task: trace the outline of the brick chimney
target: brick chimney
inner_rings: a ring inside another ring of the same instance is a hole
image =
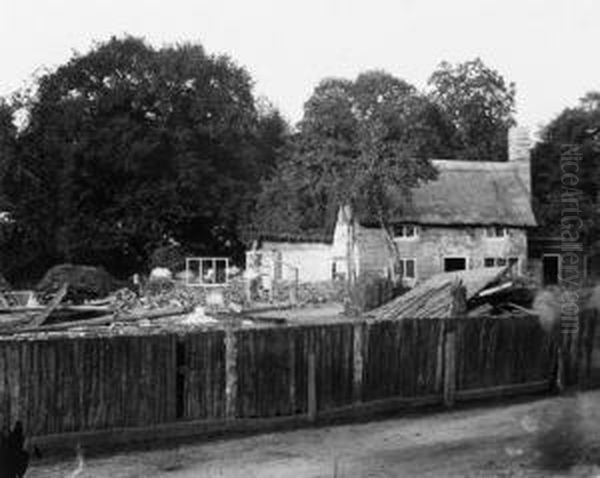
[[[513,163],[520,178],[530,195],[531,193],[530,151],[532,146],[529,130],[525,127],[515,126],[509,129],[508,136],[508,158],[509,162]]]

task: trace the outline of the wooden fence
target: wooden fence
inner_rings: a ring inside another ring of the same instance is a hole
[[[50,338],[35,340],[4,340],[0,342],[0,425],[5,427],[21,419],[29,437],[70,433],[157,426],[161,424],[208,421],[221,423],[278,417],[316,417],[366,405],[386,402],[411,405],[422,403],[451,403],[458,400],[551,388],[556,366],[556,345],[534,319],[470,319],[462,318],[340,323],[206,331],[179,336],[172,334],[83,338]],[[599,331],[590,318],[583,329],[593,336],[592,343],[600,345]],[[590,358],[585,374],[590,380],[600,378],[600,364],[595,369]],[[597,358],[599,351],[592,347],[581,355]]]

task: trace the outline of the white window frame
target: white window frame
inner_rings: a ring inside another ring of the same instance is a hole
[[[227,286],[229,283],[230,270],[229,272],[229,258],[225,257],[190,257],[186,259],[186,286],[195,287],[220,287]],[[214,281],[209,282],[205,281],[204,266],[205,262],[211,264],[215,274]],[[222,263],[225,262],[225,282],[216,282],[217,263]],[[195,273],[196,270],[198,274],[196,278],[190,280],[190,275]]]
[[[418,225],[414,224],[396,224],[398,225],[392,226],[393,230],[393,239],[396,241],[413,241],[418,239],[420,234],[420,229]],[[409,236],[405,234],[408,227],[413,227],[413,234]],[[396,235],[396,231],[397,227],[402,229],[403,235]]]
[[[489,268],[494,267],[505,267],[510,265],[510,259],[516,259],[516,269],[512,269],[516,272],[520,274],[521,270],[521,257],[513,255],[505,257],[491,256],[485,256],[483,259],[483,267]],[[485,263],[486,259],[492,259],[494,263],[490,266],[486,266]],[[504,265],[500,265],[498,262],[503,258],[506,262]]]
[[[509,237],[509,235],[508,228],[503,226],[489,226],[484,228],[484,235],[486,239],[493,240],[503,240]],[[499,227],[502,231],[502,235],[498,235],[497,236],[496,231]],[[489,234],[492,229],[494,232],[493,234]]]
[[[417,267],[417,259],[413,257],[398,258],[398,262],[401,262],[403,265],[403,272],[406,273],[407,269],[406,265],[407,261],[412,261],[413,263],[413,267],[414,275],[413,277],[409,277],[405,275],[401,276],[400,274],[397,274],[397,277],[402,280],[415,280],[418,278]]]

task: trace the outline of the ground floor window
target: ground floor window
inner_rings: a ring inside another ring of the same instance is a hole
[[[395,273],[397,277],[401,278],[416,279],[416,260],[412,258],[403,258],[396,261],[395,269]]]
[[[447,272],[465,270],[467,269],[467,259],[464,257],[445,257],[444,260],[444,271]]]
[[[507,265],[513,266],[514,270],[518,272],[518,267],[519,261],[518,257],[507,257],[509,258],[501,257],[484,257],[484,267],[503,267]]]

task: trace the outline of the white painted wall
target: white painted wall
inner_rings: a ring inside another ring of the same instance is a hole
[[[281,253],[281,258],[284,263],[298,268],[300,282],[314,282],[331,280],[332,276],[333,248],[331,244],[321,243],[305,243],[277,242],[265,241],[260,249],[263,251],[277,251]],[[285,280],[294,280],[293,269],[285,266],[282,269],[282,278]]]

